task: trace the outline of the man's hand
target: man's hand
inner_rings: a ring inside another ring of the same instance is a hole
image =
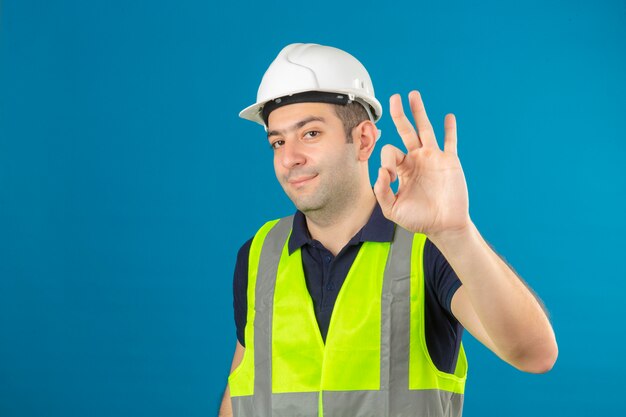
[[[417,128],[417,132],[404,113],[400,95],[396,94],[390,98],[390,114],[407,150],[406,154],[392,145],[385,145],[381,152],[381,166],[374,188],[375,194],[385,216],[408,230],[425,234],[429,236],[447,232],[462,232],[470,226],[469,207],[467,187],[461,165],[457,153],[457,143],[456,122],[453,114],[448,114],[444,121],[445,138],[443,152],[438,146],[433,129],[428,118],[419,92],[413,90],[409,95],[409,102]],[[395,196],[389,184],[399,178],[398,192]]]
[[[417,133],[403,111],[400,96],[395,94],[390,100],[390,113],[407,150],[406,155],[393,146],[387,145],[382,149],[379,174],[374,190],[385,216],[410,231],[424,233],[442,252],[463,284],[455,293],[451,302],[453,313],[458,320],[488,347],[504,360],[520,370],[536,373],[546,372],[552,368],[558,355],[558,348],[552,327],[539,302],[512,270],[486,243],[469,217],[467,188],[457,151],[456,122],[453,114],[447,114],[444,124],[445,128],[444,152],[439,149],[419,93],[413,90],[408,96],[417,128]],[[397,178],[400,182],[398,192],[395,196],[389,184]]]

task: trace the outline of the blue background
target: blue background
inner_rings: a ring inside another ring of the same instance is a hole
[[[419,88],[441,144],[445,113],[458,115],[459,151],[469,186],[471,216],[485,237],[537,291],[549,308],[561,352],[553,371],[545,375],[525,375],[508,366],[467,335],[465,341],[470,363],[465,416],[619,415],[625,370],[623,316],[626,153],[623,123],[626,106],[626,1],[459,2],[298,2],[120,1],[32,1],[2,2],[0,49],[0,416],[216,416],[235,345],[231,284],[237,248],[266,220],[290,214],[293,208],[275,179],[262,127],[237,118],[238,111],[255,101],[256,89],[265,69],[284,45],[294,42],[315,42],[347,49],[367,66],[384,109],[382,143],[402,145],[388,116],[388,96]],[[370,166],[374,172],[380,161],[376,151]]]

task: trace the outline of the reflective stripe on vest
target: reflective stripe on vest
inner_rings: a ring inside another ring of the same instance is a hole
[[[242,361],[228,379],[235,417],[296,417],[339,417],[458,416],[462,414],[463,396],[467,367],[465,353],[461,344],[454,375],[439,371],[432,362],[426,347],[424,313],[423,249],[426,237],[396,226],[393,242],[364,242],[341,288],[333,310],[325,344],[322,340],[303,272],[300,248],[289,255],[287,245],[293,220],[293,216],[264,224],[255,236],[250,249],[248,279],[248,309],[245,333],[246,348]]]

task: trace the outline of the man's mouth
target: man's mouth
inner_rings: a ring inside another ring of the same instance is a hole
[[[301,176],[297,177],[288,179],[288,183],[294,186],[298,187],[303,185],[314,178],[319,174],[313,174],[315,175]]]

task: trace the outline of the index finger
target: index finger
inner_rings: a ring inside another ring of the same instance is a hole
[[[415,129],[405,114],[403,109],[401,97],[399,94],[395,94],[390,97],[390,114],[398,132],[405,146],[409,152],[415,149],[422,147],[422,144],[418,135]]]

